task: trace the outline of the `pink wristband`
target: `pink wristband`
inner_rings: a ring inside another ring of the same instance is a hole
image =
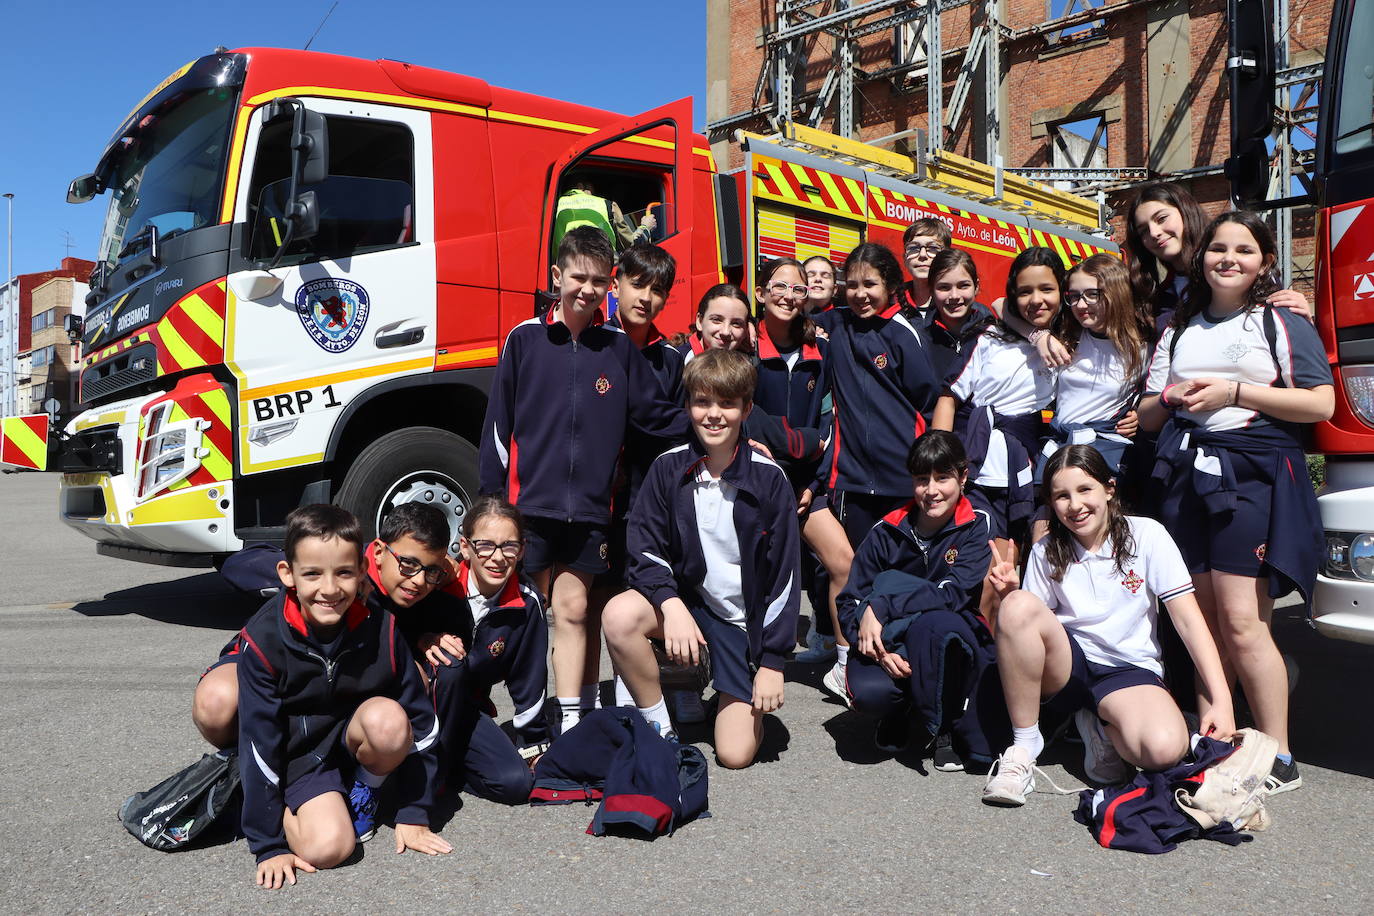
[[[1167,408],[1172,406],[1169,402],[1167,397],[1169,390],[1175,385],[1171,384],[1164,388],[1160,395],[1160,402]]]

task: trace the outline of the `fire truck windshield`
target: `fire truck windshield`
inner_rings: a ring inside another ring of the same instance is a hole
[[[162,238],[217,222],[237,95],[235,88],[214,87],[188,91],[139,121],[118,141],[106,173],[105,185],[112,191],[98,250],[98,259],[115,267],[123,247],[151,224]]]

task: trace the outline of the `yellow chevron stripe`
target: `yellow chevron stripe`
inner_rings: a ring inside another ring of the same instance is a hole
[[[195,368],[206,364],[205,360],[177,333],[169,319],[163,319],[157,326],[162,343],[168,354],[182,369]]]
[[[40,437],[19,417],[5,417],[0,423],[0,434],[19,451],[19,456],[10,455],[8,459],[9,463],[31,467],[38,470],[45,470],[47,462],[47,445],[44,439]],[[14,458],[22,457],[28,461],[18,461]],[[5,453],[12,451],[7,448]]]
[[[200,393],[200,398],[213,413],[220,424],[226,427],[231,427],[231,419],[228,395],[222,390],[218,389]]]
[[[190,489],[181,489],[171,494],[153,499],[128,512],[128,521],[131,526],[182,522],[222,518],[223,514],[218,505],[218,499],[209,499],[203,487]]]
[[[1030,247],[1030,234],[1029,230],[1019,225],[1015,227],[1021,242],[1022,247]]]
[[[207,438],[202,440],[203,447],[208,449],[209,454],[201,459],[202,467],[213,476],[215,480],[221,481],[228,480],[232,477],[232,464],[220,450],[211,445],[209,439]]]
[[[224,331],[224,319],[219,315],[198,295],[192,295],[181,303],[181,307],[185,313],[211,340],[221,343]]]
[[[831,175],[823,171],[816,172],[822,183],[829,192],[836,205],[837,208],[850,213],[855,212],[845,203],[845,198]]]
[[[847,177],[837,176],[838,179],[843,182],[852,195],[854,200],[858,202],[861,209],[857,212],[861,216],[865,207],[866,196],[864,186],[859,182]]]

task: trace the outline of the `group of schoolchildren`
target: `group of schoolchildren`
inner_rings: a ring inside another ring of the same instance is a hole
[[[1228,738],[1236,729],[1231,687],[1238,677],[1256,726],[1279,741],[1268,789],[1281,793],[1302,784],[1287,743],[1287,671],[1268,629],[1275,595],[1313,587],[1319,528],[1301,431],[1333,411],[1332,374],[1301,295],[1275,286],[1275,239],[1257,215],[1236,211],[1209,221],[1186,190],[1166,183],[1145,188],[1126,212],[1127,258],[1096,254],[1068,268],[1054,250],[1030,247],[1013,260],[1000,303],[982,304],[977,266],[938,219],[918,219],[904,235],[906,268],[884,245],[861,243],[839,267],[824,258],[773,260],[759,269],[754,297],[730,283],[706,291],[689,332],[670,340],[655,325],[676,276],[672,256],[652,244],[615,254],[604,232],[585,226],[564,234],[552,274],[558,302],[508,334],[481,433],[481,497],[464,517],[460,563],[447,560],[448,527],[438,511],[411,503],[392,510],[375,540],[364,544],[357,521],[335,506],[304,506],[289,517],[278,594],[238,634],[196,689],[195,722],[212,744],[238,744],[245,795],[243,823],[264,887],[343,861],[374,828],[378,788],[395,771],[396,848],[443,854],[452,848],[428,826],[435,793],[448,787],[510,804],[526,801],[538,756],[600,703],[602,635],[613,666],[617,706],[634,706],[664,739],[707,717],[698,692],[663,693],[659,665],[709,663],[715,694],[714,749],[722,767],[750,766],[762,742],[764,716],[782,706],[803,587],[815,608],[807,661],[828,661],[823,687],[873,720],[882,749],[930,748],[937,769],[987,772],[983,802],[1016,807],[1031,793],[1047,726],[1073,719],[1084,745],[1087,780],[1107,786],[1174,765],[1188,753],[1190,732]],[[504,681],[515,705],[513,740],[496,724],[489,691]],[[1161,602],[1192,667],[1172,657],[1166,673],[1157,611]],[[552,628],[553,723],[545,724],[546,603]],[[613,286],[615,313],[601,310]]]

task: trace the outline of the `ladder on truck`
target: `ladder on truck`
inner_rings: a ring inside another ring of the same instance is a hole
[[[935,189],[950,195],[1083,232],[1106,234],[1102,203],[1051,187],[1041,182],[1021,177],[998,167],[945,151],[929,152],[923,142],[916,143],[917,154],[913,157],[789,121],[778,123],[776,133],[768,135],[739,131],[737,136],[746,149],[750,140],[765,142]]]

